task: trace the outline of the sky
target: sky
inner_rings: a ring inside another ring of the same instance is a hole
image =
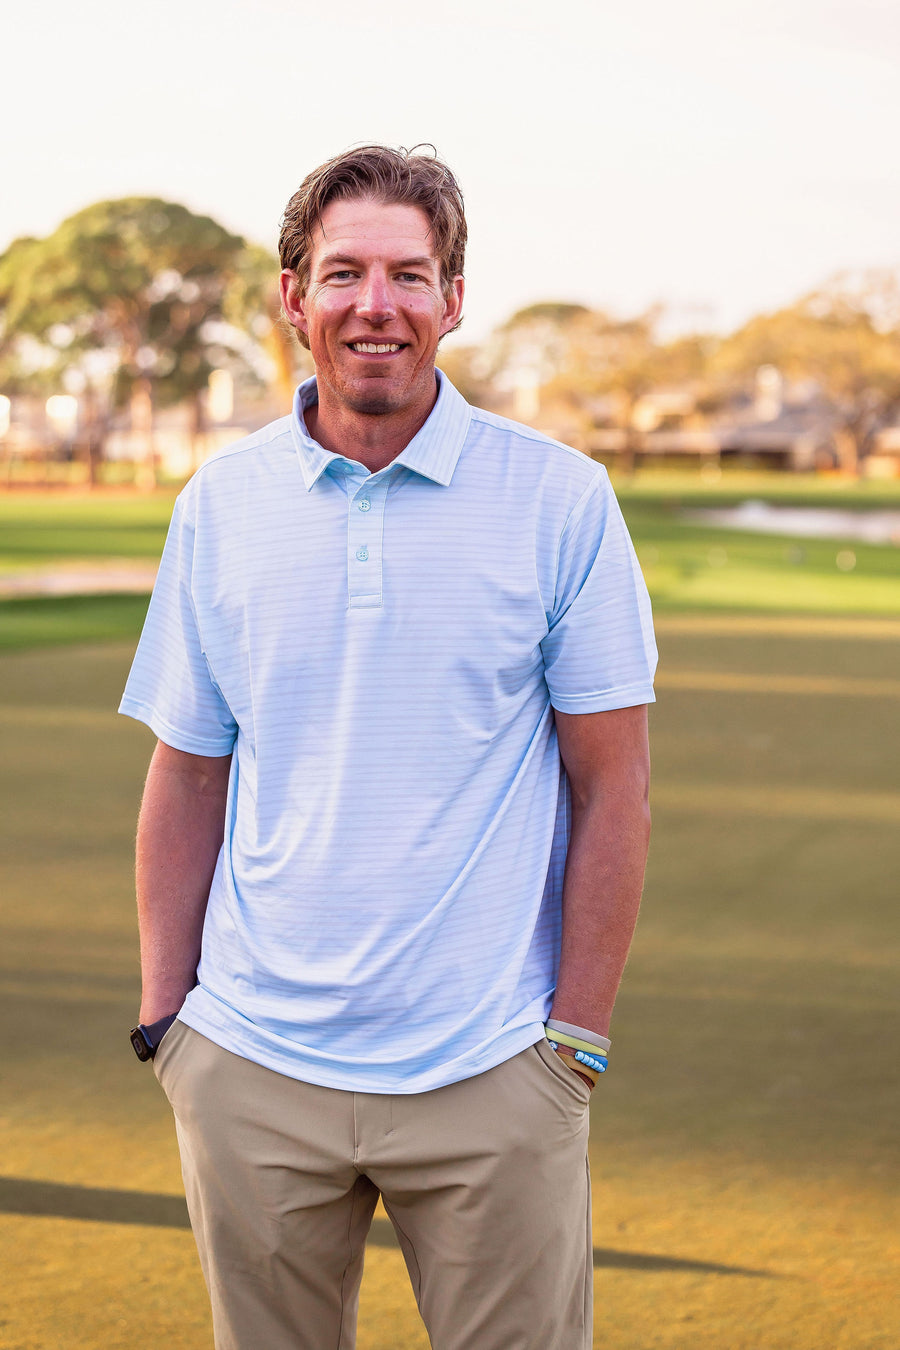
[[[462,183],[469,222],[466,322],[457,341],[478,341],[519,307],[541,300],[578,301],[626,316],[663,303],[670,331],[729,330],[754,313],[788,303],[841,269],[900,266],[900,7],[895,0],[685,0],[449,0],[442,7],[400,0],[378,5],[342,0],[328,6],[301,0],[162,0],[136,7],[114,0],[47,1],[26,8],[22,1],[5,23],[0,91],[0,250],[20,234],[48,234],[66,216],[98,199],[150,194],[176,200],[273,249],[283,206],[310,167],[355,142],[433,143]]]

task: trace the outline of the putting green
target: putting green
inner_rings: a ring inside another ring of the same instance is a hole
[[[899,1117],[896,880],[900,866],[896,775],[896,633],[887,622],[818,619],[809,623],[670,615],[660,625],[663,679],[652,716],[656,783],[654,839],[642,921],[616,1014],[612,1068],[592,1100],[597,1343],[611,1350],[895,1350],[899,1342],[896,1121]],[[162,1094],[125,1043],[139,987],[130,877],[134,818],[152,737],[113,712],[130,656],[130,643],[7,653],[0,658],[5,773],[0,784],[0,865],[4,1095],[0,1131],[0,1256],[7,1279],[0,1342],[8,1350],[134,1350],[141,1345],[193,1350],[212,1346],[205,1296],[185,1219],[172,1126]],[[427,1350],[400,1258],[382,1219],[372,1233],[362,1300],[360,1350]]]

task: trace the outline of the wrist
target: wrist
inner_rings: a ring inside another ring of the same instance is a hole
[[[586,1010],[582,1010],[583,1014],[578,1017],[571,1007],[561,1012],[554,1003],[545,1026],[554,1027],[558,1031],[564,1031],[609,1051],[610,1045],[610,1017],[596,1017]]]
[[[149,1026],[169,1016],[176,1016],[184,1002],[183,998],[179,999],[143,1000],[140,1006],[138,1021],[140,1025]]]
[[[130,1031],[129,1038],[133,1049],[139,1060],[146,1062],[153,1059],[160,1044],[166,1034],[177,1019],[177,1013],[171,1013],[149,1024],[140,1023]]]
[[[586,1028],[551,1018],[545,1025],[545,1035],[551,1048],[563,1058],[568,1067],[593,1088],[596,1084],[600,1075],[606,1071],[608,1060],[609,1040]]]
[[[545,1034],[550,1042],[565,1045],[576,1051],[582,1051],[605,1060],[612,1044],[608,1038],[582,1026],[551,1018],[545,1024]]]
[[[192,974],[186,981],[150,983],[145,981],[142,993],[139,1015],[140,1024],[149,1025],[165,1017],[180,1011],[188,994],[197,984],[196,976]]]

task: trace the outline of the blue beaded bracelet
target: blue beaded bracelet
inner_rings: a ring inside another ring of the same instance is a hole
[[[579,1062],[599,1073],[604,1073],[607,1068],[607,1061],[591,1055],[577,1049],[574,1053],[574,1058]],[[548,1038],[548,1043],[551,1049],[557,1051],[559,1043]]]

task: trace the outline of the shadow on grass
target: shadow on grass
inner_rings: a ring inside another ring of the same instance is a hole
[[[12,1177],[0,1177],[0,1213],[28,1216],[66,1218],[88,1221],[189,1229],[190,1225],[184,1197],[152,1193],[95,1188]]]
[[[0,1177],[0,1213],[158,1227],[189,1229],[191,1225],[183,1197],[143,1192],[95,1188],[12,1177]],[[593,1248],[593,1267],[659,1272],[693,1272],[766,1278],[779,1278],[775,1272],[643,1253]],[[390,1220],[374,1219],[367,1242],[375,1247],[390,1248],[398,1246]]]

